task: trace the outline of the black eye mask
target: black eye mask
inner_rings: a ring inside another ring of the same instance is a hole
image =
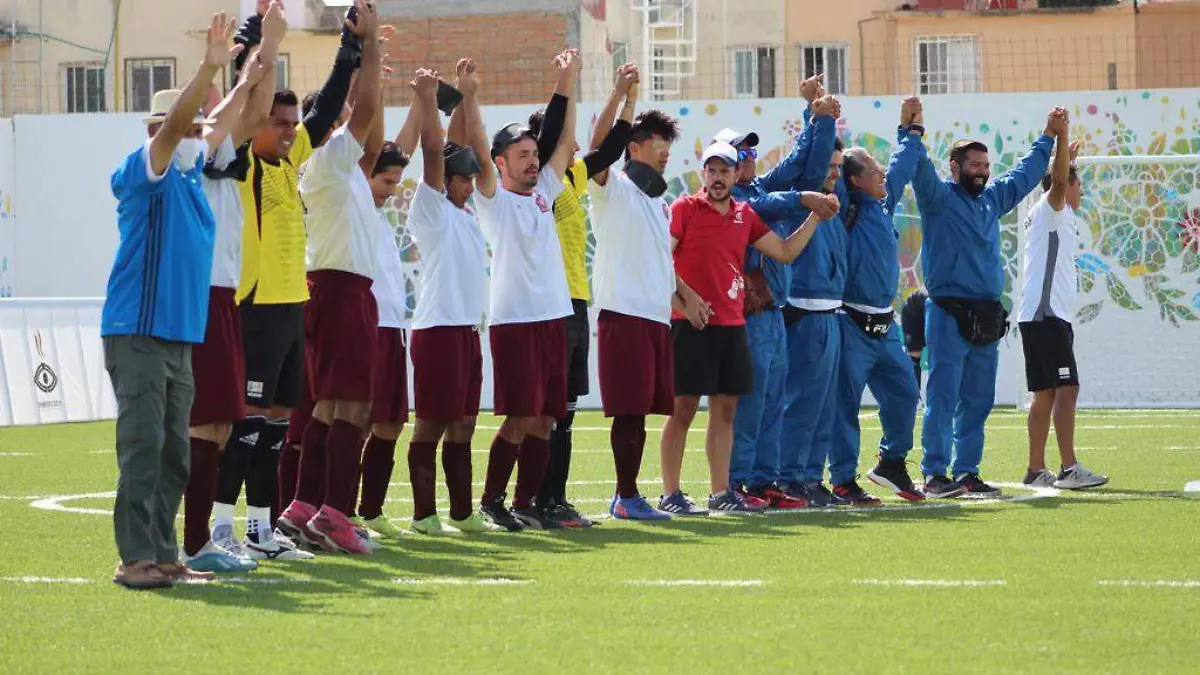
[[[625,166],[624,171],[633,183],[647,195],[652,198],[656,198],[664,194],[667,188],[667,183],[663,175],[649,165],[631,159]]]

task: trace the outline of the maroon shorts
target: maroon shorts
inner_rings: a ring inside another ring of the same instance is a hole
[[[494,378],[494,413],[503,416],[526,417],[549,416],[557,419],[565,416],[567,395],[566,326],[564,318],[549,321],[496,325],[489,329]]]
[[[610,311],[602,310],[598,318],[598,343],[600,388],[603,408],[606,417],[625,415],[669,415],[673,414],[674,380],[673,348],[670,327],[659,322]]]
[[[377,331],[378,339],[374,372],[373,399],[370,421],[374,424],[403,423],[408,421],[407,357],[401,329],[380,327]]]
[[[378,315],[376,301],[371,290],[372,281],[368,278],[350,273],[332,270],[310,271],[311,295],[307,311],[311,312],[312,346],[312,390],[315,401],[372,401],[373,376],[378,337]]]
[[[434,421],[454,421],[478,416],[483,377],[481,344],[478,331],[473,326],[448,326],[413,330],[410,346],[413,363],[416,418]]]
[[[237,308],[234,288],[210,287],[205,341],[192,347],[192,364],[195,387],[195,397],[190,416],[190,426],[197,426],[235,422],[245,418],[245,359],[240,315]]]

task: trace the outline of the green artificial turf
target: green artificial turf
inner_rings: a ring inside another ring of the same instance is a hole
[[[124,590],[109,581],[116,561],[108,496],[34,503],[39,498],[112,492],[116,474],[111,423],[0,429],[0,671],[57,673],[174,671],[490,673],[903,673],[1146,673],[1195,672],[1200,659],[1200,500],[1183,497],[1183,484],[1200,478],[1200,412],[1091,411],[1080,414],[1078,440],[1083,463],[1113,479],[1104,489],[1033,499],[1030,491],[1005,485],[1004,502],[907,505],[887,494],[884,509],[786,514],[636,524],[607,520],[592,530],[429,539],[414,534],[364,559],[322,554],[314,561],[266,564],[244,580],[142,593]],[[596,413],[578,415],[569,496],[584,513],[603,514],[614,487],[606,421]],[[983,477],[994,482],[1018,483],[1025,468],[1024,418],[1014,411],[997,410],[989,424]],[[699,500],[708,493],[702,433],[692,432],[684,472],[686,488]],[[386,512],[406,525],[411,506],[402,443]],[[648,496],[660,492],[656,428],[650,435],[640,486]],[[475,444],[475,482],[482,481],[492,430],[480,428]],[[869,470],[880,427],[865,418],[861,473]],[[100,514],[47,510],[39,506],[99,510]]]

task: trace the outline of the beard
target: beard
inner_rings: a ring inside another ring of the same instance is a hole
[[[958,181],[965,191],[973,197],[977,197],[983,192],[986,187],[989,177],[988,175],[967,176],[961,174]]]
[[[727,200],[730,196],[729,187],[722,182],[717,182],[708,186],[708,194],[713,200],[718,202]]]

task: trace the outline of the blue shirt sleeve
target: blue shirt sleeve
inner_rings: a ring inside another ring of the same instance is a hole
[[[1007,213],[1017,206],[1039,183],[1049,167],[1050,157],[1055,142],[1053,137],[1043,134],[1034,142],[1031,149],[1014,168],[988,186],[987,191],[993,194],[1001,214]]]
[[[913,180],[918,158],[921,154],[921,136],[906,132],[901,132],[899,139],[899,146],[890,159],[886,176],[886,186],[887,196],[884,203],[884,210],[891,215],[898,203],[902,200],[906,185]]]
[[[811,130],[811,147],[799,177],[793,186],[796,191],[819,191],[828,173],[836,141],[836,124],[834,119],[828,115],[812,118],[806,126],[806,133]]]
[[[798,136],[791,152],[773,168],[758,179],[764,190],[768,192],[788,191],[802,178],[811,150],[812,132],[813,128],[809,121],[811,113],[807,107],[804,112],[805,125],[802,131]]]
[[[927,219],[923,216],[940,211],[948,195],[948,189],[939,176],[933,164],[923,143],[918,139],[918,154],[912,182],[918,205],[922,215],[922,227],[926,225]]]
[[[777,191],[766,193],[746,200],[751,207],[764,221],[771,222],[779,220],[792,218],[798,216],[802,208],[800,201],[800,194],[793,191]]]
[[[147,163],[148,144],[140,147],[127,156],[112,174],[110,182],[113,195],[118,200],[136,191],[152,189],[162,181],[150,182],[150,170]]]

